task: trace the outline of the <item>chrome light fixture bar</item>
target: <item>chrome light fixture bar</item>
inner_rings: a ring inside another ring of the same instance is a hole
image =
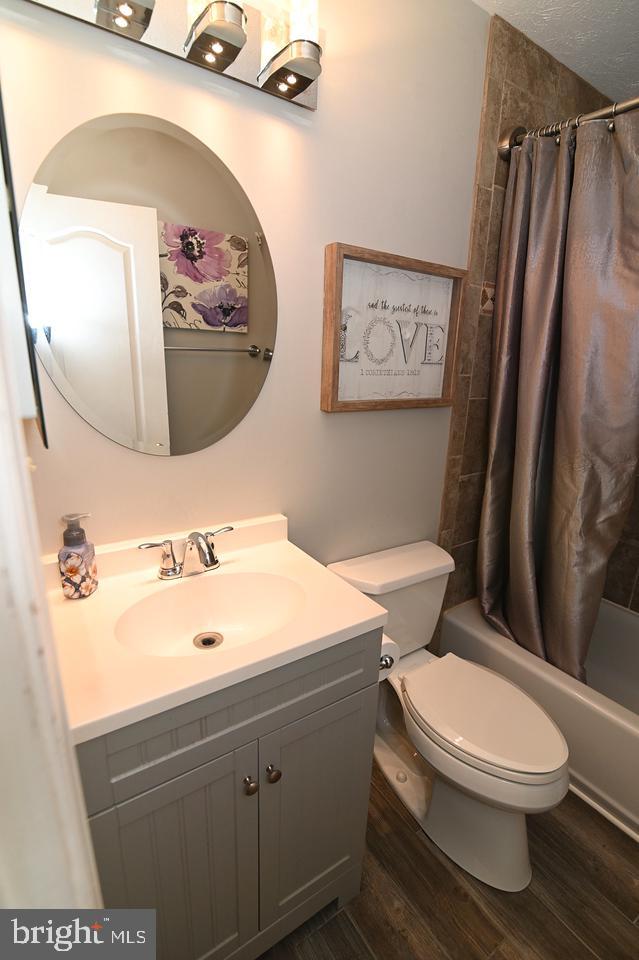
[[[139,41],[148,28],[153,12],[155,0],[95,0],[95,21],[97,25],[128,36]]]
[[[234,61],[244,46],[247,39],[246,28],[247,18],[241,6],[228,0],[216,0],[208,5],[192,25],[183,48],[187,59],[220,73],[225,71]]]
[[[293,40],[267,63],[258,76],[258,84],[262,89],[288,100],[292,100],[304,91],[321,75],[321,47],[316,42],[308,40]]]

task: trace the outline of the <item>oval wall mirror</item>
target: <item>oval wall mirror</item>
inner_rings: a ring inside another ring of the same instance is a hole
[[[232,173],[208,147],[184,130],[159,118],[127,114],[103,117],[81,125],[62,139],[41,164],[27,196],[20,225],[29,314],[37,354],[55,385],[79,415],[108,438],[137,451],[163,456],[191,453],[213,444],[240,422],[255,401],[267,376],[276,334],[277,305],[275,279],[267,243],[253,207]]]

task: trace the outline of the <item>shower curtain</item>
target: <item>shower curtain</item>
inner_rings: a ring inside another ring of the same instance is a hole
[[[631,503],[639,454],[639,111],[615,118],[614,131],[602,120],[562,132],[559,146],[553,138],[528,138],[512,152],[500,247],[494,324],[488,462],[479,541],[478,590],[483,615],[498,631],[577,678],[585,681],[585,660],[602,595],[608,558],[618,541]]]

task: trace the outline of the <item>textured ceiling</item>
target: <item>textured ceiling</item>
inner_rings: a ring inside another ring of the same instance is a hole
[[[474,0],[491,13],[497,13],[613,100],[619,101],[639,96],[639,0]]]

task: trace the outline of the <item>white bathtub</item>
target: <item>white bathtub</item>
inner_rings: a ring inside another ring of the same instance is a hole
[[[495,670],[518,685],[541,704],[562,730],[570,750],[571,789],[635,839],[639,841],[639,615],[606,601],[602,604],[586,667],[590,685],[583,684],[500,635],[483,619],[476,599],[450,609],[444,614],[440,653],[451,652]]]

